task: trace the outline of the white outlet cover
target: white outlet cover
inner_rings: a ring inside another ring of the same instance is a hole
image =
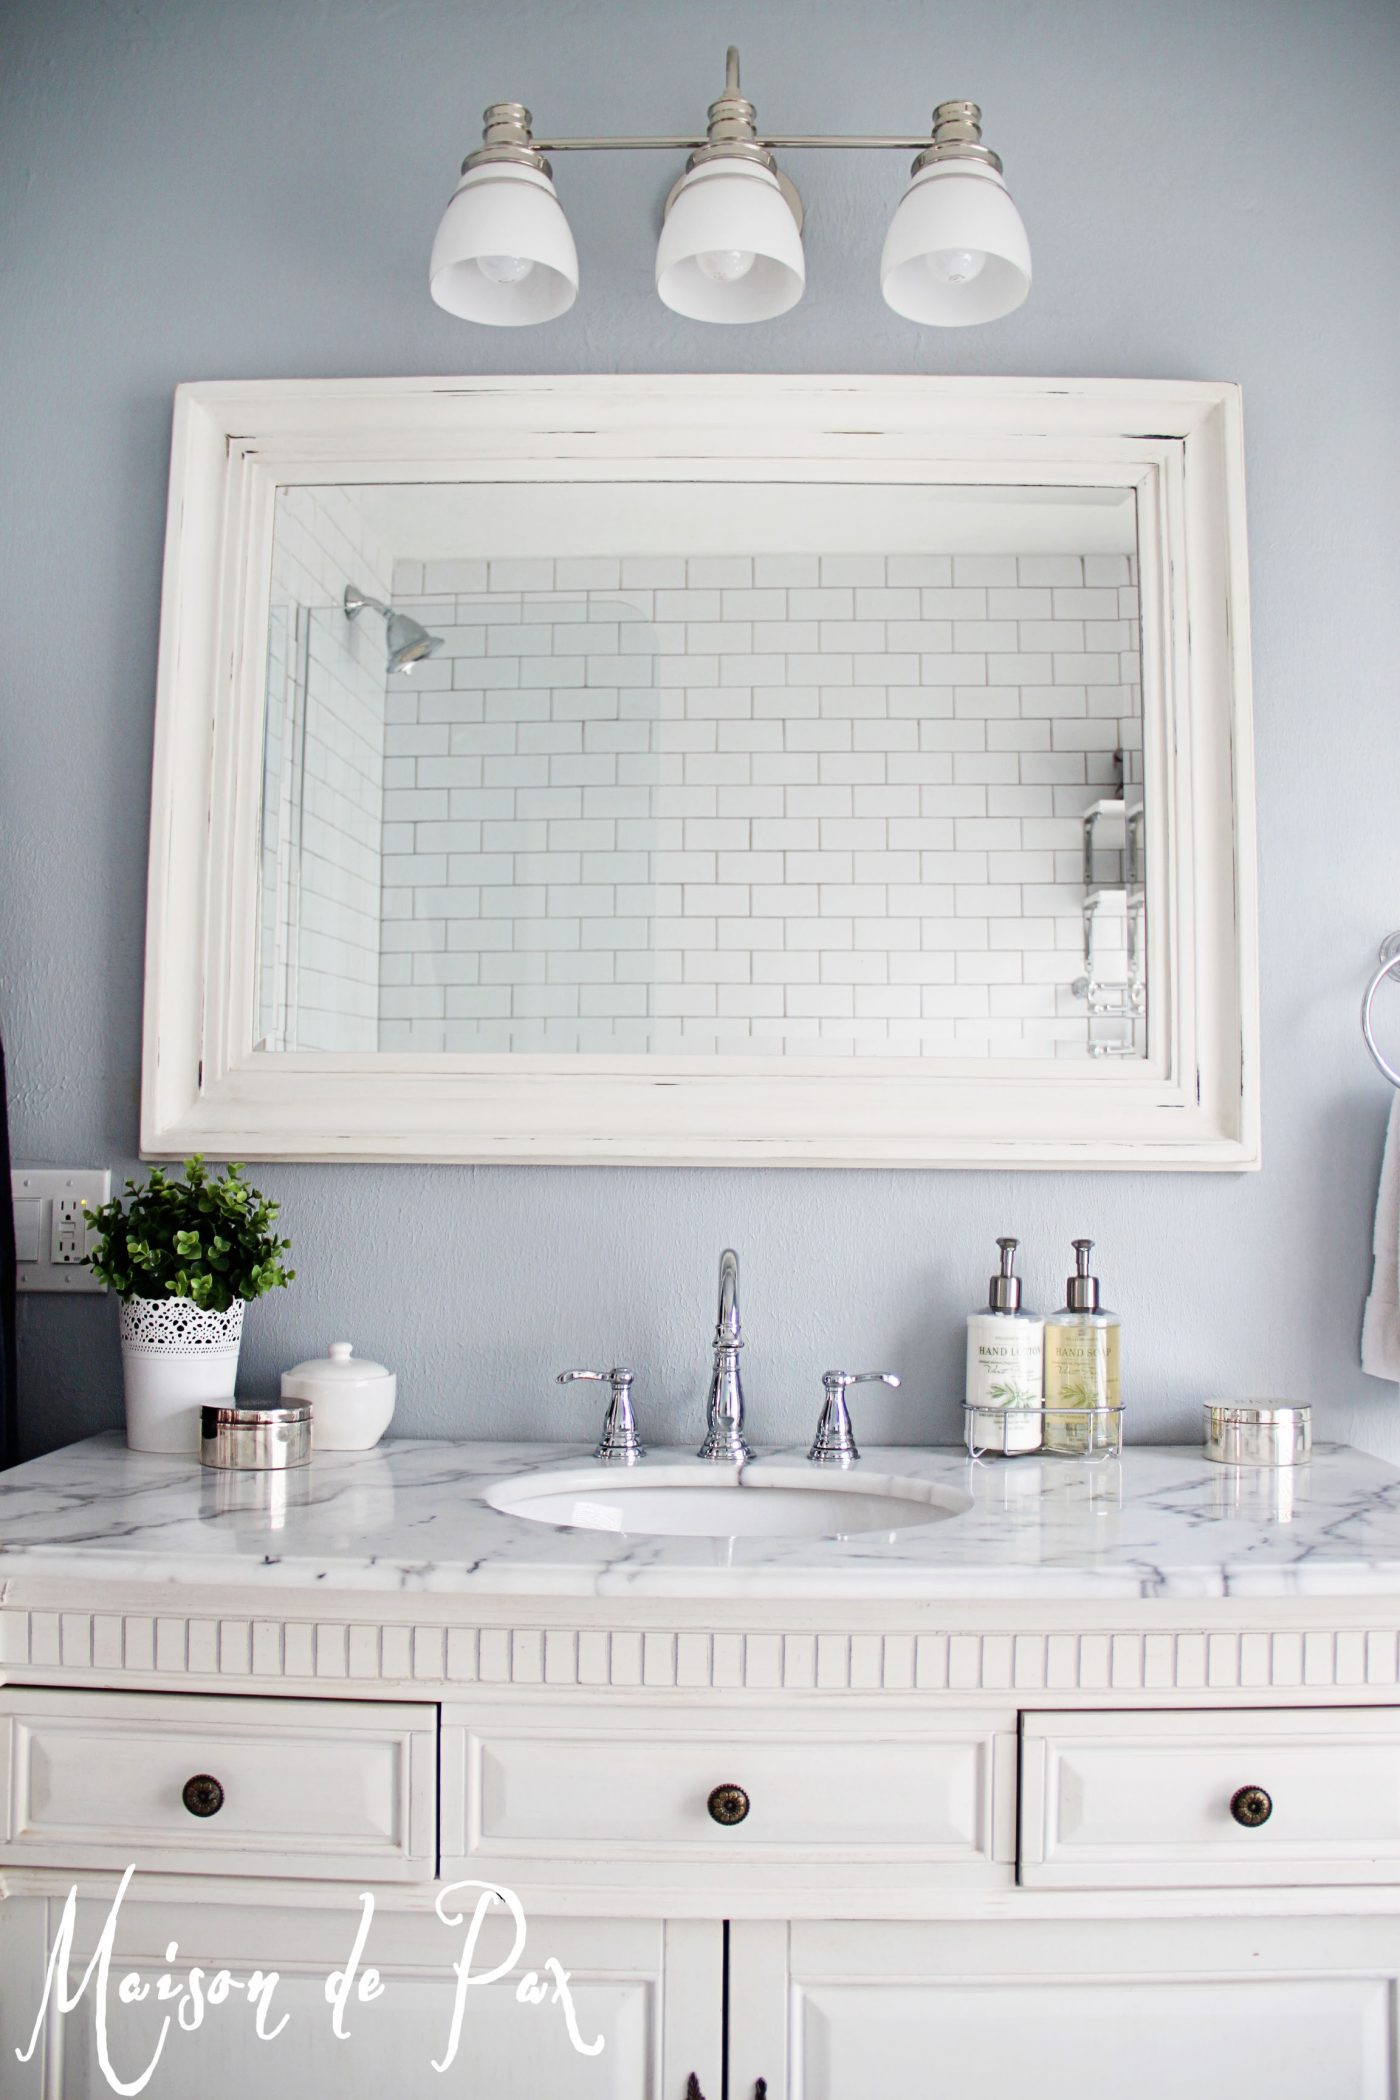
[[[64,1260],[52,1259],[56,1245],[53,1224],[55,1207],[66,1201],[85,1201],[94,1209],[109,1201],[111,1190],[110,1170],[13,1168],[11,1178],[17,1249],[16,1277],[18,1290],[90,1294],[105,1289],[76,1253]],[[82,1251],[86,1251],[93,1235],[87,1234]]]

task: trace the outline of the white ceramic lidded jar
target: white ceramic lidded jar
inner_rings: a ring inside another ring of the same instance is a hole
[[[326,1356],[305,1361],[281,1375],[282,1400],[308,1401],[312,1408],[312,1442],[314,1451],[353,1451],[370,1449],[383,1436],[392,1418],[396,1397],[396,1375],[380,1364],[353,1356],[353,1345],[347,1341],[332,1342]]]

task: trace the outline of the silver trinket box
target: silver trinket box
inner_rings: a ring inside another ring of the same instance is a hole
[[[1274,1467],[1292,1466],[1306,1462],[1312,1454],[1311,1407],[1305,1404],[1268,1401],[1260,1402],[1211,1402],[1203,1405],[1205,1455],[1213,1461],[1228,1465]]]
[[[228,1405],[206,1405],[201,1408],[201,1462],[204,1466],[232,1470],[275,1471],[305,1466],[310,1462],[312,1446],[312,1412],[309,1403],[247,1408]]]

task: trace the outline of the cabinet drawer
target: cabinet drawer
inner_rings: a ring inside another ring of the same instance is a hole
[[[359,1702],[0,1690],[0,1796],[4,1863],[232,1873],[412,1881],[433,1876],[436,1850],[436,1708]],[[199,1776],[218,1784],[193,1790],[186,1805],[186,1784]]]
[[[735,1886],[735,1874],[763,1865],[821,1882],[846,1865],[868,1866],[870,1886],[928,1881],[931,1869],[985,1869],[994,1861],[1010,1862],[1014,1840],[1014,1716],[988,1713],[858,1716],[844,1708],[735,1719],[706,1706],[670,1707],[664,1714],[573,1707],[568,1711],[482,1705],[443,1709],[443,1873],[453,1855],[480,1871],[573,1881],[588,1879],[655,1886],[681,1868],[691,1888]],[[724,1784],[742,1789],[750,1806],[741,1821],[722,1825],[709,1811],[711,1791]]]
[[[1023,1719],[1020,1879],[1032,1887],[1125,1887],[1295,1885],[1400,1882],[1400,1711],[1334,1708],[1292,1711],[1028,1714]]]

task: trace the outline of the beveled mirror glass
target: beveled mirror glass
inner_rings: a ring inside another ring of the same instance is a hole
[[[1019,1059],[1146,1056],[1148,946],[1135,490],[810,484],[796,516],[787,490],[618,483],[601,520],[595,489],[565,483],[500,490],[372,484],[283,488],[274,520],[262,821],[259,1042],[263,1049]]]

